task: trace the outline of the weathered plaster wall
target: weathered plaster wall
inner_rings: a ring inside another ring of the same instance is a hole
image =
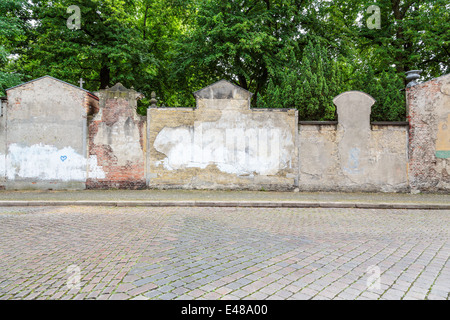
[[[295,188],[297,175],[297,151],[296,147],[297,115],[296,110],[264,109],[251,109],[249,104],[251,93],[233,85],[226,81],[220,81],[195,93],[197,104],[196,109],[180,108],[148,108],[149,145],[147,182],[150,187],[167,188],[173,187],[184,188],[203,188],[207,189],[218,188],[267,189],[286,190]]]
[[[0,189],[1,189],[5,188],[6,178],[6,119],[5,112],[7,103],[7,99],[0,99],[0,108],[1,106],[0,113]]]
[[[412,190],[430,191],[446,191],[450,190],[450,75],[446,75],[427,82],[407,88],[407,100],[410,124],[409,159],[410,157],[409,171],[410,181]]]
[[[6,141],[5,172],[7,188],[48,188],[52,189],[65,188],[85,188],[87,164],[89,162],[94,174],[102,174],[101,169],[96,166],[95,158],[87,159],[87,126],[86,119],[89,109],[87,93],[79,88],[50,77],[44,77],[7,90],[8,104],[4,115],[6,123]]]
[[[346,92],[334,98],[339,120],[336,124],[297,123],[298,113],[292,109],[250,109],[251,93],[223,80],[194,93],[197,103],[196,108],[149,108],[147,118],[136,114],[136,102],[142,95],[119,84],[112,88],[99,91],[100,106],[95,96],[85,90],[47,76],[7,90],[8,101],[3,101],[3,111],[0,117],[0,188],[72,189],[95,188],[180,188],[278,190],[335,191],[378,191],[393,192],[415,190],[448,192],[450,184],[450,74],[407,89],[410,128],[400,125],[370,124],[370,114],[374,99],[363,92]]]
[[[101,90],[97,93],[100,99],[100,107],[98,112],[89,123],[89,155],[96,158],[104,173],[102,177],[88,175],[87,188],[116,188],[137,189],[146,187],[145,172],[145,163],[146,119],[136,113],[136,100],[142,96],[137,91],[126,89],[120,83],[109,89]]]
[[[375,101],[367,94],[355,91],[350,91],[337,96],[334,100],[337,110],[339,120],[337,125],[307,124],[300,124],[299,129],[299,189],[311,191],[380,191],[391,192],[408,190],[407,171],[407,128],[399,126],[379,126],[370,124],[370,117],[371,107]]]

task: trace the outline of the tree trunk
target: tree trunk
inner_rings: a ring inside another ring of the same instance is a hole
[[[268,71],[266,67],[264,67],[261,78],[259,80],[258,78],[256,89],[252,97],[251,101],[251,105],[254,107],[256,107],[257,101],[257,97],[264,85],[266,85],[268,80]]]
[[[246,76],[240,75],[238,75],[239,85],[244,89],[248,90],[247,81],[245,77]]]
[[[110,70],[108,66],[104,65],[103,65],[100,71],[100,89],[105,89],[110,83]]]
[[[146,37],[146,24],[148,12],[149,7],[147,4],[145,11],[143,25],[143,38],[145,41]]]

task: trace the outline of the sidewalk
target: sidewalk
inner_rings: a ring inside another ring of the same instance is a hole
[[[70,191],[9,191],[1,190],[0,195],[0,206],[57,206],[72,205],[95,206],[157,206],[238,207],[304,207],[349,208],[405,209],[450,209],[450,195],[444,194],[412,194],[390,193],[351,193],[329,192],[282,192],[260,191],[220,191],[198,190],[92,190]]]

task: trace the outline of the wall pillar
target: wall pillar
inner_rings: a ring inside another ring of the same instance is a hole
[[[146,119],[136,113],[137,100],[143,97],[141,94],[118,83],[114,87],[99,91],[98,95],[100,99],[99,110],[89,124],[89,156],[97,158],[97,164],[106,173],[104,178],[88,178],[86,184],[88,189],[97,188],[109,188],[140,189],[146,187],[145,169],[146,137]]]

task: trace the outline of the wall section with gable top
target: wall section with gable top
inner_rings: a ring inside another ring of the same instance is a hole
[[[7,189],[85,189],[87,162],[87,115],[89,111],[88,94],[85,90],[48,76],[40,78],[7,90],[8,103],[4,113],[6,131],[5,184]]]
[[[296,146],[297,132],[297,111],[278,109],[250,109],[251,93],[226,81],[222,80],[194,93],[197,104],[196,108],[149,108],[147,113],[148,127],[148,162],[147,183],[149,187],[156,188],[223,189],[276,190],[290,190],[296,187],[297,179],[297,163],[298,159]]]
[[[409,156],[410,161],[409,168],[409,174],[411,187],[412,191],[446,192],[450,191],[450,74],[431,80],[427,82],[415,85],[406,89],[408,115],[410,123]]]
[[[104,173],[104,177],[88,176],[86,187],[92,189],[117,188],[122,189],[141,189],[146,187],[145,172],[146,137],[146,118],[136,113],[137,100],[143,96],[133,90],[129,90],[119,83],[110,89],[100,90],[97,94],[100,99],[100,109],[89,122],[89,157],[94,157]]]

